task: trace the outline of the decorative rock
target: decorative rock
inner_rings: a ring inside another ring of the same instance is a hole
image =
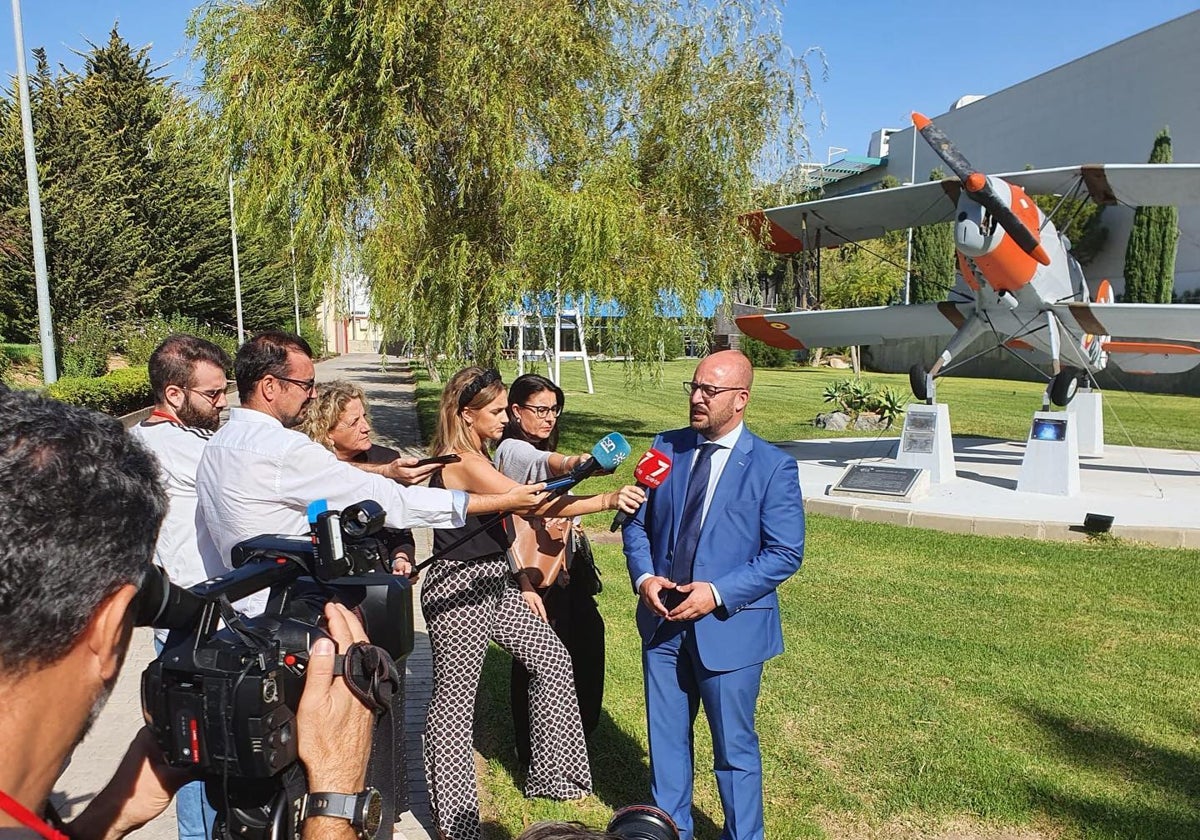
[[[880,415],[869,413],[862,413],[853,421],[852,428],[857,430],[872,431],[877,431],[885,429],[889,427],[888,422]]]
[[[826,414],[820,414],[815,418],[814,423],[816,427],[834,431],[839,431],[844,430],[849,427],[850,419],[847,414],[840,412],[834,412]]]
[[[848,362],[836,356],[832,356],[827,359],[829,367],[832,369],[848,369],[852,366]]]

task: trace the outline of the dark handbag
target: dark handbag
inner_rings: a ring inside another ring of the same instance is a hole
[[[509,552],[510,567],[516,572],[523,571],[531,584],[539,590],[555,583],[570,561],[572,525],[570,519],[558,518],[528,517],[513,515],[511,519],[514,536]]]
[[[576,525],[572,530],[572,542],[573,546],[569,565],[570,587],[575,594],[586,596],[596,596],[603,590],[600,572],[595,563],[592,548],[584,530]]]

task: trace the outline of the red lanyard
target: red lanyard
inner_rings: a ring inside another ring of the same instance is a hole
[[[179,423],[178,419],[174,416],[156,409],[150,413],[150,418],[158,418],[175,423]]]
[[[48,840],[70,840],[65,833],[55,830],[6,793],[0,790],[0,809],[6,812],[20,823]]]

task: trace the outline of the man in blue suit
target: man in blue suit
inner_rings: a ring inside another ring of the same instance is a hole
[[[638,594],[637,623],[641,635],[653,798],[675,820],[683,840],[693,837],[691,809],[693,786],[693,723],[701,702],[709,720],[714,750],[714,769],[725,818],[722,840],[761,840],[764,835],[761,755],[754,720],[764,661],[784,651],[776,588],[799,569],[803,556],[804,516],[796,461],[744,428],[743,417],[754,375],[750,361],[738,351],[721,351],[703,359],[685,388],[690,394],[690,427],[659,434],[653,446],[671,461],[672,470],[622,532],[630,578]]]

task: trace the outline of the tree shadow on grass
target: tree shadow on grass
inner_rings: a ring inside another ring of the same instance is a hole
[[[621,728],[606,711],[602,711],[600,721],[588,744],[595,796],[613,811],[630,803],[651,803],[648,759],[640,741]],[[515,758],[509,694],[511,656],[491,644],[485,657],[476,710],[475,747],[485,758],[500,762],[518,789],[524,788],[525,770]],[[695,811],[694,818],[696,840],[719,837],[720,827],[703,811]],[[492,837],[499,838],[504,833],[500,827],[493,823],[488,826]],[[703,758],[697,763],[703,765]]]
[[[1030,802],[1047,813],[1074,824],[1089,836],[1132,838],[1200,838],[1200,753],[1181,751],[1148,743],[1103,725],[1029,706],[1018,709],[1057,743],[1061,758],[1085,770],[1106,773],[1127,786],[1158,788],[1160,804],[1145,803],[1147,796],[1131,795],[1121,801],[1100,795],[1088,796],[1058,787],[1047,781],[1031,781],[1029,785]]]

